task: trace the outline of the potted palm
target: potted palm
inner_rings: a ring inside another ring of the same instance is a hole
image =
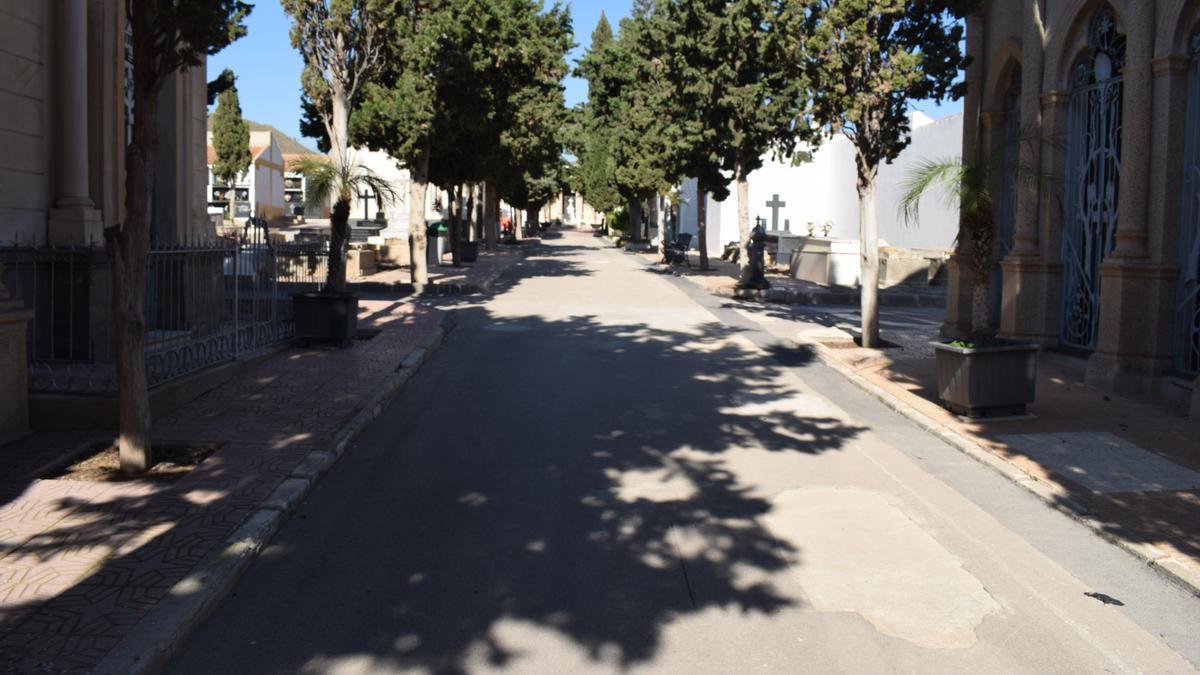
[[[296,337],[305,342],[317,341],[345,345],[353,338],[357,330],[358,297],[346,290],[346,263],[350,237],[349,222],[352,198],[363,190],[373,193],[381,206],[396,199],[397,194],[390,184],[368,168],[353,161],[347,154],[337,157],[308,156],[291,163],[290,170],[304,176],[306,183],[306,200],[311,207],[333,202],[330,220],[330,238],[326,282],[320,292],[293,294]]]
[[[970,336],[964,340],[932,342],[936,357],[939,396],[946,407],[957,414],[973,417],[1016,416],[1025,414],[1026,406],[1034,401],[1038,345],[997,338],[989,324],[988,297],[996,234],[989,167],[954,159],[921,162],[909,175],[900,206],[906,222],[917,223],[920,200],[930,192],[940,192],[960,213],[960,244],[965,252],[972,286]]]

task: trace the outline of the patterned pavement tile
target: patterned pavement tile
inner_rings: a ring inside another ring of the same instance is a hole
[[[434,312],[410,304],[363,300],[364,317],[387,312],[369,321],[386,329],[381,335],[345,350],[289,349],[157,421],[156,438],[223,443],[198,469],[172,484],[7,480],[0,485],[0,672],[85,671],[96,664],[183,577],[230,534],[313,449],[323,447],[329,437],[398,366],[419,340],[436,329],[439,318]],[[94,433],[52,439],[43,435],[19,449],[31,467],[46,462],[47,452],[87,441]]]

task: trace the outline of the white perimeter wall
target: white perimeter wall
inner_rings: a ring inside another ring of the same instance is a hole
[[[787,204],[779,211],[779,227],[789,220],[792,233],[806,234],[806,223],[810,221],[819,227],[827,221],[833,223],[831,237],[857,239],[859,230],[858,204],[854,150],[848,140],[841,136],[825,141],[814,155],[813,160],[795,167],[768,159],[762,168],[750,175],[750,218],[762,217],[771,227],[772,211],[766,204],[777,194]],[[905,180],[914,166],[922,161],[957,157],[961,155],[963,118],[961,114],[933,121],[918,113],[914,117],[913,141],[892,164],[881,167],[877,190],[880,235],[884,244],[907,248],[952,248],[958,229],[958,210],[948,207],[941,197],[928,197],[922,201],[919,226],[905,224],[897,209]],[[710,253],[719,254],[727,243],[738,240],[736,191],[731,184],[731,196],[724,203],[708,200],[708,248]],[[681,231],[694,233],[696,229],[695,180],[689,179],[683,185],[681,212]]]

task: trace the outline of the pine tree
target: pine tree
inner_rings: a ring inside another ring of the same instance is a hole
[[[878,292],[879,274],[878,223],[876,208],[876,182],[881,164],[895,159],[910,141],[909,101],[938,100],[962,96],[964,84],[958,81],[958,71],[967,64],[959,46],[964,34],[961,19],[979,6],[979,0],[815,0],[804,31],[810,36],[811,58],[808,62],[813,83],[815,117],[831,132],[848,137],[856,151],[857,183],[860,204],[862,344],[865,348],[879,346]]]
[[[217,108],[213,115],[213,146],[216,156],[212,169],[213,177],[229,186],[229,220],[234,221],[236,214],[236,185],[238,177],[244,174],[252,162],[249,144],[250,138],[249,127],[242,117],[236,86],[231,85],[219,95]]]

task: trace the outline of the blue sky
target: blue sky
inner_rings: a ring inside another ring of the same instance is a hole
[[[208,60],[208,79],[212,79],[226,67],[233,69],[238,78],[237,83],[244,118],[272,125],[299,139],[299,81],[302,65],[299,55],[289,44],[289,21],[277,0],[258,0],[248,21],[248,34]],[[616,30],[620,18],[629,14],[632,0],[575,0],[570,5],[577,45],[570,57],[572,66],[587,47],[593,30],[603,9]],[[943,105],[921,103],[913,106],[935,118],[961,111],[961,103],[956,101]],[[570,77],[566,82],[566,99],[569,106],[582,102],[587,96],[586,83]],[[312,140],[300,138],[308,145],[313,145]]]

